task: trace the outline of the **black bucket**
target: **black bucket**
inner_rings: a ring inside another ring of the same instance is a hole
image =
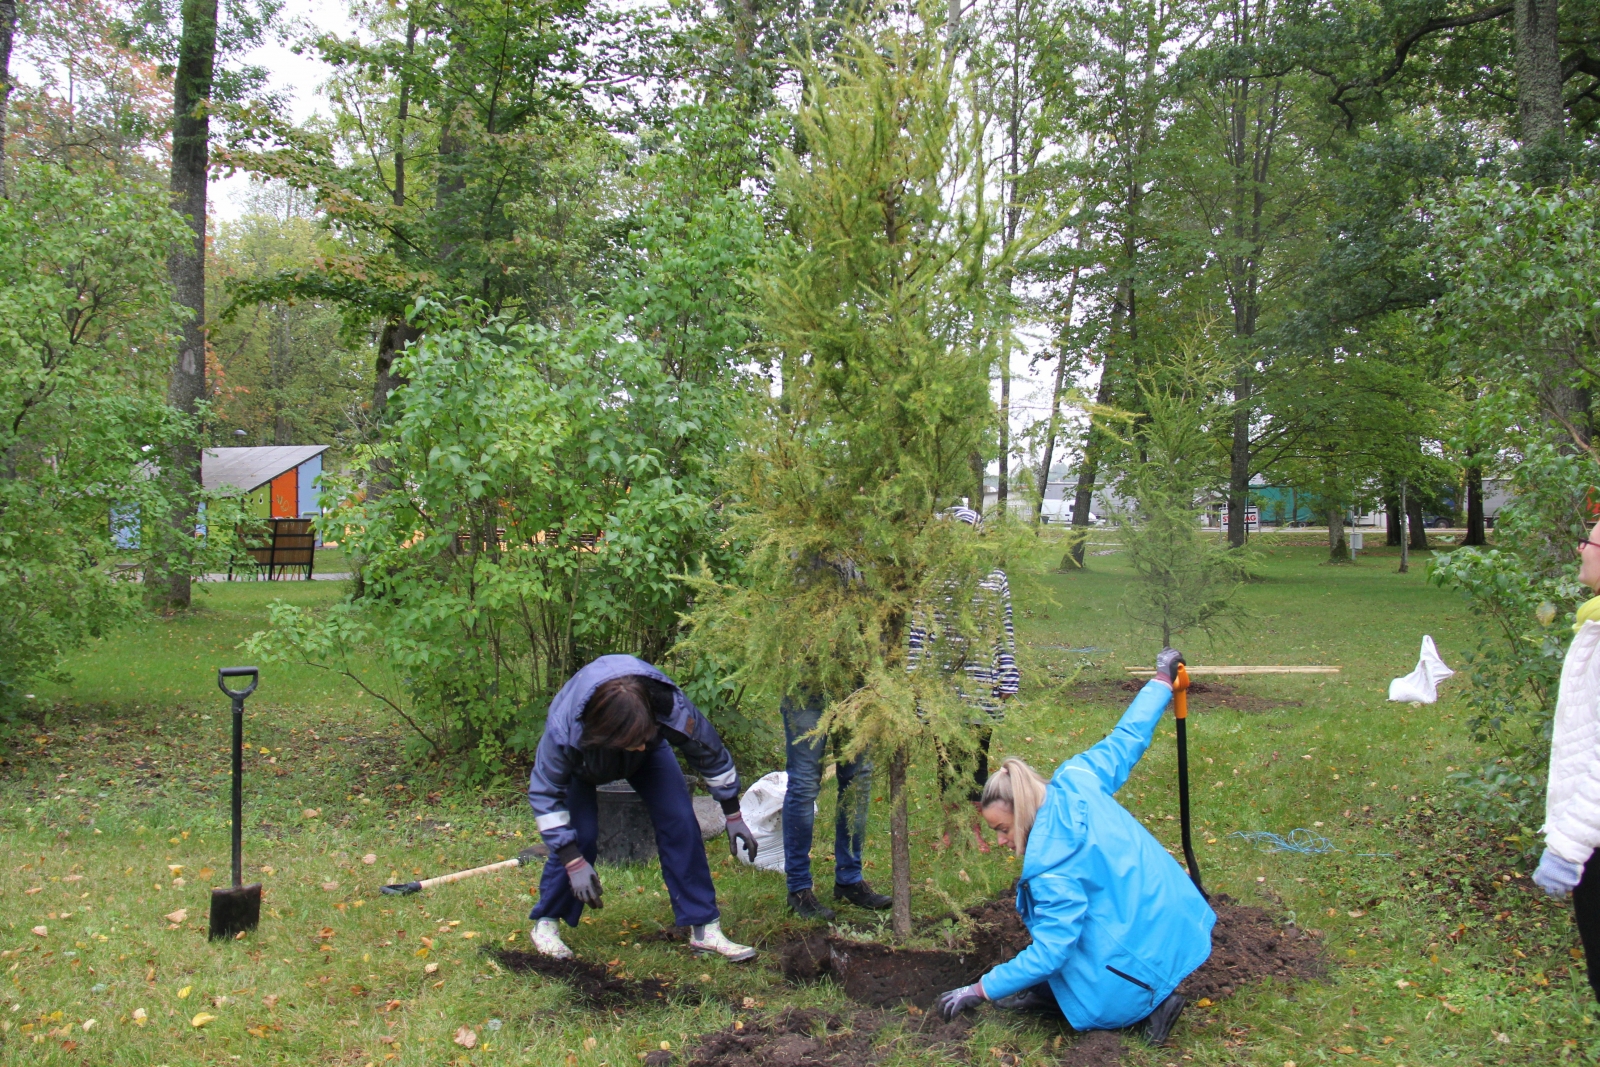
[[[597,787],[598,818],[597,860],[601,863],[618,864],[652,861],[658,856],[654,826],[642,799],[627,781],[619,780]]]

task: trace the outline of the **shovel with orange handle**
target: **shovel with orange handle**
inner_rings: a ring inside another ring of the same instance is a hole
[[[1189,874],[1202,896],[1209,900],[1209,895],[1205,892],[1192,844],[1187,741],[1186,729],[1187,719],[1187,697],[1190,684],[1190,679],[1185,665],[1179,662],[1172,683],[1176,729],[1181,831],[1182,845]]]

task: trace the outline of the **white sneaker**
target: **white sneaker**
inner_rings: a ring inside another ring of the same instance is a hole
[[[559,930],[559,923],[556,919],[543,918],[538,920],[531,936],[535,948],[543,956],[558,959],[570,959],[574,957],[572,950],[562,941]]]
[[[733,962],[740,962],[752,959],[757,955],[757,950],[752,947],[738,944],[731,941],[722,933],[719,922],[713,922],[700,927],[691,928],[690,948],[697,954],[715,953]]]

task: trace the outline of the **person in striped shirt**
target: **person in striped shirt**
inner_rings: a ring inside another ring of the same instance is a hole
[[[989,770],[989,751],[994,728],[1004,720],[1003,702],[1019,693],[1021,677],[1016,664],[1012,603],[1007,575],[998,567],[980,581],[972,603],[973,614],[995,621],[995,640],[989,656],[971,654],[970,642],[958,631],[943,632],[942,641],[947,656],[940,669],[953,676],[957,696],[970,707],[969,723],[974,731],[975,765],[966,798],[976,811]],[[909,636],[908,670],[917,670],[930,656],[930,624],[933,631],[932,641],[939,640],[947,622],[944,610],[935,608],[930,615],[924,608],[914,615]],[[966,772],[966,762],[939,743],[938,754],[940,792],[943,797]],[[981,515],[963,504],[945,511],[944,516],[981,529]],[[989,852],[981,815],[977,815],[972,827],[979,852]],[[951,834],[946,830],[942,844],[948,848]]]

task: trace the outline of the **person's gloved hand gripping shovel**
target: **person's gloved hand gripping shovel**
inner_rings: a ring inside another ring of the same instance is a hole
[[[1175,987],[1208,958],[1215,916],[1193,881],[1152,834],[1114,798],[1151,742],[1156,728],[1172,700],[1172,684],[1183,657],[1174,649],[1164,649],[1156,661],[1156,677],[1144,686],[1110,734],[1092,748],[1064,762],[1047,781],[1022,760],[1010,758],[986,783],[980,803],[984,820],[1023,861],[1017,888],[1017,910],[1034,941],[1013,960],[990,970],[979,981],[941,995],[937,1007],[946,1019],[987,999],[1004,1009],[1062,1014],[1076,1030],[1115,1029],[1139,1024],[1152,1044],[1164,1043],[1185,1004]]]

